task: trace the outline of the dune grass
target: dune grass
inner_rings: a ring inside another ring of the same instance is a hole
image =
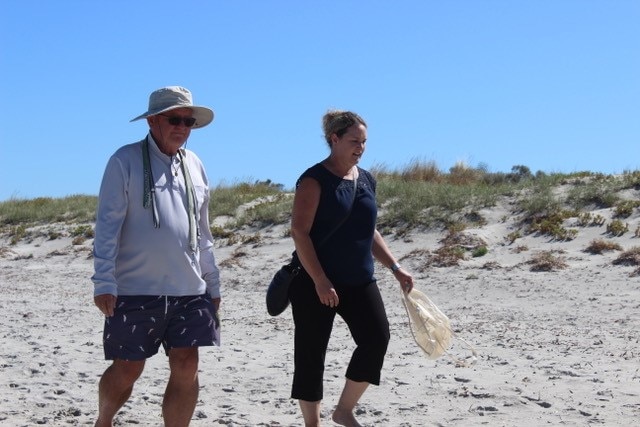
[[[42,197],[31,199],[11,199],[4,202],[0,202],[0,226],[8,226],[40,224],[58,222],[69,223],[73,223],[77,222],[81,223],[94,221],[97,202],[97,197],[88,195],[72,195],[62,198],[56,198]]]
[[[460,163],[446,171],[440,170],[434,162],[416,160],[401,169],[391,170],[383,166],[374,166],[371,170],[377,181],[377,198],[379,206],[379,228],[385,233],[401,234],[411,229],[441,228],[450,230],[463,229],[470,224],[480,226],[484,220],[478,211],[494,206],[502,198],[509,197],[516,201],[512,211],[525,226],[523,233],[537,233],[557,234],[559,238],[570,238],[572,233],[567,233],[562,224],[567,218],[576,217],[576,222],[586,226],[598,219],[585,215],[584,210],[606,207],[615,208],[617,217],[626,218],[640,204],[636,201],[622,200],[619,194],[623,190],[640,188],[640,171],[626,172],[620,175],[606,175],[588,172],[567,174],[538,172],[534,175],[526,166],[518,165],[513,167],[510,173],[491,173],[484,167],[473,168]],[[245,227],[261,227],[289,222],[293,199],[291,190],[267,180],[221,185],[211,189],[210,218],[229,217],[222,228],[235,232]],[[98,197],[89,195],[73,195],[62,198],[11,199],[0,203],[0,231],[16,235],[27,226],[52,223],[93,223]]]
[[[247,203],[262,199],[267,200],[271,197],[281,195],[284,191],[282,185],[273,183],[268,181],[257,181],[253,183],[242,182],[229,185],[219,185],[212,189],[210,194],[211,200],[209,211],[210,217],[214,218],[220,216],[235,216],[239,207]]]

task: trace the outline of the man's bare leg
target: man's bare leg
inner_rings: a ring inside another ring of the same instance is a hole
[[[311,401],[299,400],[299,404],[303,415],[304,423],[305,427],[320,427],[320,407],[321,401]]]
[[[144,368],[145,361],[128,361],[117,359],[104,372],[99,383],[99,412],[95,427],[112,427],[113,419],[118,411],[126,402],[130,396],[135,382],[138,379]]]
[[[163,416],[166,427],[185,427],[189,425],[196,406],[199,391],[198,372],[198,364],[199,360],[198,347],[190,347],[186,348],[174,348],[169,351],[170,378],[165,391],[163,403]]]
[[[361,424],[358,423],[353,413],[356,405],[370,384],[366,382],[358,382],[347,379],[338,404],[333,414],[332,418],[334,422],[340,425],[348,427],[361,427]]]

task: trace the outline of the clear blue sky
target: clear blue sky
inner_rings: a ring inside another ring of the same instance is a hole
[[[383,165],[396,170],[415,160],[434,161],[445,172],[459,160],[471,166],[485,165],[492,172],[509,172],[514,164],[548,172],[595,171],[614,174],[640,168],[640,1],[636,0],[385,0],[280,0],[172,1],[2,0],[0,19],[0,71],[3,95],[0,104],[0,200],[79,194],[97,195],[106,160],[120,146],[143,138],[147,123],[128,121],[146,110],[150,91],[166,85],[182,85],[193,91],[195,103],[213,107],[217,116],[210,127],[193,131],[188,144],[203,160],[213,185],[269,179],[291,189],[299,173],[328,154],[321,132],[321,117],[328,108],[351,109],[361,114],[369,124],[369,138],[361,166]]]

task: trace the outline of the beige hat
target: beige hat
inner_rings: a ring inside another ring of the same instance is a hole
[[[193,117],[197,120],[192,128],[200,128],[212,123],[214,116],[214,112],[210,108],[202,106],[197,106],[193,105],[192,96],[191,92],[186,88],[178,86],[169,86],[157,90],[151,93],[149,100],[149,104],[148,111],[131,120],[131,122],[141,119],[156,115],[179,108],[190,108],[193,112]]]

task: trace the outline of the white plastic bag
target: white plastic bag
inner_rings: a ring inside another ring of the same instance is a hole
[[[429,359],[434,360],[438,358],[445,353],[451,345],[453,334],[448,317],[438,309],[438,308],[426,295],[414,287],[410,293],[402,292],[404,305],[409,318],[410,328],[413,336],[418,346],[422,349]]]

